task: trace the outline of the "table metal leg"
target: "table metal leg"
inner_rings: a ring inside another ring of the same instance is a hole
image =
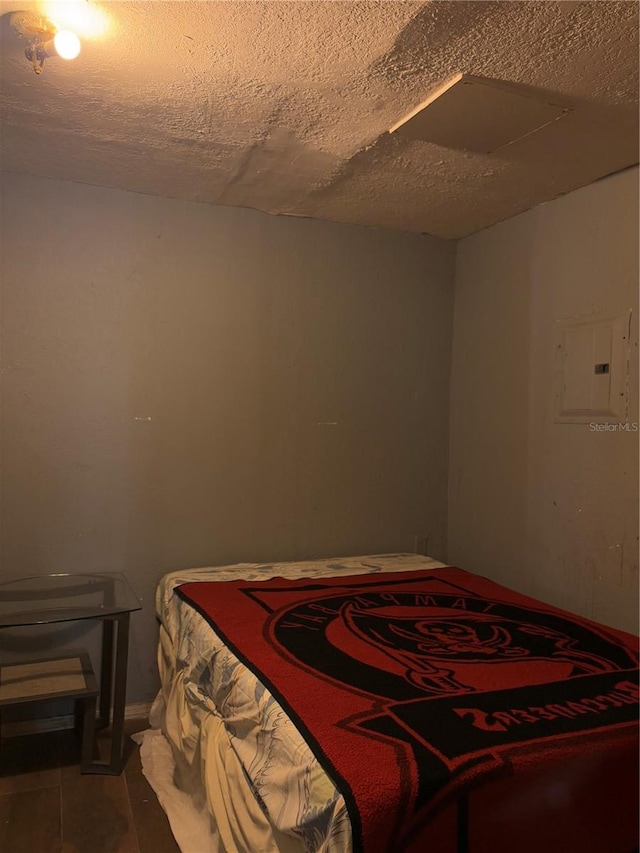
[[[100,693],[98,727],[103,728],[107,727],[110,721],[112,697],[113,671],[114,627],[114,620],[106,617],[102,623],[101,675],[100,680]]]
[[[130,615],[128,612],[119,616],[118,621],[114,683],[114,693],[112,727],[111,756],[111,765],[115,773],[121,772],[124,754],[124,721],[126,697],[127,666],[128,660],[129,630]]]
[[[100,697],[100,725],[107,725],[111,719],[111,745],[109,762],[93,762],[84,768],[82,772],[94,774],[119,775],[122,769],[124,756],[124,720],[125,708],[130,615],[128,612],[105,620],[104,624]],[[115,643],[115,662],[113,656],[114,627],[116,628]],[[111,662],[109,669],[104,665]]]

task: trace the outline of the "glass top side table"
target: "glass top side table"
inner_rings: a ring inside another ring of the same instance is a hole
[[[122,769],[124,754],[124,723],[130,614],[141,609],[141,605],[125,576],[119,573],[87,573],[83,574],[52,574],[21,578],[0,583],[0,629],[93,619],[102,620],[101,663],[98,726],[103,728],[111,724],[111,748],[109,762],[95,761],[83,768],[83,772],[113,775],[119,775]]]

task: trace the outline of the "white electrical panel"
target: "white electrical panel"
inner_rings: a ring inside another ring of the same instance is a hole
[[[555,421],[570,423],[621,421],[626,420],[628,404],[629,342],[631,310],[616,318],[597,316],[582,318],[570,318],[558,321],[556,347],[556,392]]]

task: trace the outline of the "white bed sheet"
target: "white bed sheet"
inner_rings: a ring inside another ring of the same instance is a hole
[[[239,580],[265,580],[272,577],[297,578],[433,569],[446,565],[428,557],[412,554],[385,554],[290,563],[240,564],[215,568],[210,567],[173,572],[163,577],[156,592],[156,609],[170,644],[173,675],[185,693],[186,706],[207,711],[218,718],[258,803],[277,836],[295,842],[293,849],[327,853],[345,853],[351,849],[351,829],[344,800],[282,708],[251,671],[241,664],[201,616],[173,592],[178,585],[191,582]],[[216,783],[203,778],[204,785]]]

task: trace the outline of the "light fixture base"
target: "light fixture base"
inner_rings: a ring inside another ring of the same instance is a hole
[[[23,11],[18,11],[11,13],[10,26],[18,36],[31,42],[38,41],[47,41],[55,36],[56,28],[45,16],[33,12]]]
[[[58,49],[55,39],[63,35],[53,23],[44,16],[33,12],[19,11],[11,14],[10,25],[19,38],[24,39],[27,43],[25,49],[25,56],[32,66],[34,72],[38,75],[42,73],[45,61],[48,57],[57,56],[68,59],[74,58],[79,51],[79,41],[75,34],[69,33],[78,43],[78,47],[74,54],[68,55]]]

